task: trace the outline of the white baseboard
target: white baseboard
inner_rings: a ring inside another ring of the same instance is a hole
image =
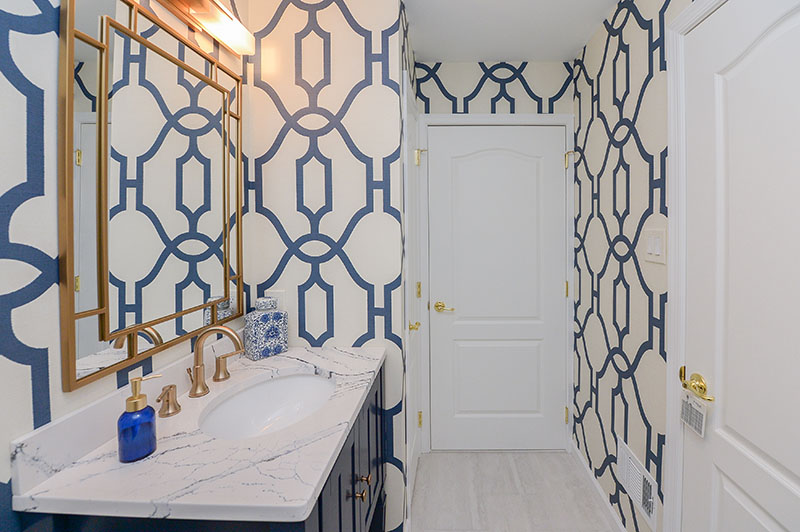
[[[603,507],[606,512],[606,516],[609,523],[616,527],[621,532],[627,532],[626,528],[623,524],[619,516],[608,501],[608,495],[593,474],[589,465],[582,453],[573,440],[571,439],[572,445],[568,448],[576,461],[580,464],[580,469],[586,473],[587,477],[600,495],[603,501]]]

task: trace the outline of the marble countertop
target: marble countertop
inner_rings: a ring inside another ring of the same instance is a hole
[[[232,378],[222,383],[208,382],[212,392],[201,398],[178,397],[183,409],[176,417],[157,419],[158,448],[152,455],[138,462],[123,465],[118,460],[116,439],[108,441],[83,457],[61,467],[38,485],[13,497],[13,509],[18,511],[135,517],[292,522],[304,521],[311,512],[385,357],[384,348],[291,348],[285,353],[254,362],[244,358],[229,361]],[[300,374],[315,374],[334,379],[336,388],[330,399],[318,410],[295,424],[265,435],[243,440],[224,440],[208,436],[199,430],[198,421],[203,409],[223,392],[243,384],[250,379],[262,380],[265,374],[270,378]],[[22,442],[12,452],[18,467],[41,467],[46,460]],[[149,396],[150,405],[154,405],[155,396]],[[119,403],[119,413],[125,408]]]

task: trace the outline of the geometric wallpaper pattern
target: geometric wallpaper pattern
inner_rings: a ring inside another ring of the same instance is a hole
[[[244,150],[246,157],[244,212],[245,265],[244,272],[249,308],[259,295],[274,294],[289,315],[290,344],[299,345],[385,346],[387,350],[386,383],[387,427],[387,530],[403,530],[405,440],[403,404],[404,361],[402,347],[402,178],[400,158],[400,103],[401,41],[399,1],[340,0],[319,2],[293,0],[235,1],[238,12],[256,38],[256,52],[245,59],[245,106],[247,115]]]
[[[667,142],[665,24],[689,4],[689,0],[622,0],[575,62],[576,170],[575,250],[576,254],[575,333],[574,440],[628,531],[649,530],[622,487],[616,473],[617,440],[624,439],[658,482],[659,503],[663,503],[663,492],[666,415],[665,411],[667,266],[645,262],[643,231],[667,229],[666,184]]]
[[[212,296],[221,296],[224,289],[222,178],[222,97],[219,91],[120,32],[113,31],[115,53],[112,61],[113,75],[109,101],[114,119],[109,127],[111,163],[109,167],[109,238],[112,250],[115,235],[137,235],[134,245],[144,252],[131,256],[110,253],[109,268],[111,331],[118,330],[205,303]],[[157,327],[167,341],[203,325],[198,312]],[[149,39],[159,28],[155,24],[140,34]],[[186,46],[178,42],[178,58],[185,58]],[[184,323],[194,317],[194,324]]]
[[[417,87],[417,97],[422,104],[424,113],[466,114],[525,113],[533,114],[572,113],[572,88],[573,72],[571,63],[546,62],[446,63],[418,63],[416,65]]]
[[[400,43],[397,3],[349,0],[309,3],[298,0],[238,1],[230,7],[256,32],[258,53],[245,62],[247,124],[245,152],[246,279],[249,298],[276,290],[289,314],[295,343],[387,346],[387,393],[390,464],[386,473],[390,498],[387,530],[402,529],[404,464],[402,319],[400,123],[399,111]],[[663,33],[665,22],[688,4],[689,0],[622,0],[575,63],[417,64],[418,96],[428,112],[571,112],[573,101],[576,115],[576,302],[574,438],[629,531],[648,529],[638,521],[615,476],[616,438],[624,438],[660,483],[664,450],[664,321],[666,301],[666,271],[639,260],[642,229],[666,227],[666,87]],[[43,339],[32,333],[36,323],[58,324],[56,210],[56,123],[58,7],[47,0],[15,0],[0,7],[0,99],[6,126],[0,134],[3,172],[0,182],[0,261],[5,272],[0,282],[0,391],[4,405],[29,401],[31,411],[10,412],[0,423],[0,445],[70,409],[52,381],[51,363],[58,355],[57,325],[48,326]],[[0,529],[15,532],[22,528],[10,509],[7,459],[0,460]],[[69,400],[85,401],[90,387],[70,394]]]
[[[6,406],[0,419],[0,447],[7,449],[10,440],[94,400],[127,383],[129,372],[139,370],[146,374],[159,364],[167,364],[190,349],[188,344],[166,352],[154,361],[149,359],[68,394],[61,391],[59,331],[57,205],[58,133],[57,129],[59,24],[60,8],[58,0],[13,0],[0,5],[0,105],[4,124],[0,131],[0,266],[3,274],[0,278],[0,403]],[[17,532],[38,521],[37,530],[47,529],[47,524],[32,514],[16,514],[11,511],[10,464],[8,453],[0,453],[0,531]],[[213,48],[214,55],[219,53],[217,43],[207,42],[203,48]]]
[[[29,430],[49,422],[51,417],[49,350],[24,324],[24,320],[33,318],[42,305],[55,304],[56,308],[48,318],[58,321],[57,301],[58,266],[55,224],[55,190],[51,188],[55,174],[55,159],[48,158],[56,135],[46,128],[55,128],[54,91],[57,77],[54,56],[39,50],[39,72],[29,49],[36,46],[57,52],[58,41],[59,9],[45,0],[3,2],[0,8],[0,107],[4,121],[0,139],[0,159],[2,166],[0,184],[0,266],[4,274],[0,277],[0,399],[3,405],[3,420],[0,424],[0,448],[8,450],[9,433],[25,427]],[[11,497],[7,451],[0,461],[0,530],[14,532],[20,529],[19,521],[10,511]]]
[[[109,126],[111,161],[109,168],[110,188],[109,240],[113,243],[115,234],[136,234],[142,238],[135,245],[150,250],[151,264],[141,264],[146,255],[110,257],[109,276],[112,332],[201,304],[224,289],[222,218],[220,194],[212,193],[223,186],[221,176],[222,111],[218,92],[185,70],[171,64],[165,69],[165,59],[116,30],[113,34],[117,51],[111,61],[114,73],[109,98],[112,113],[125,128]],[[97,99],[90,87],[96,88],[96,65],[80,61],[75,64],[74,110],[95,112]],[[201,313],[193,313],[155,326],[166,342],[203,325]],[[148,106],[140,100],[114,106],[114,96],[125,99],[127,87],[141,89],[153,99]],[[174,184],[161,195],[155,193],[160,168],[175,168]],[[132,211],[138,212],[152,224],[152,232],[138,224],[131,228],[125,226],[121,214],[130,220]],[[115,270],[114,265],[136,270],[139,279],[133,279]],[[148,40],[161,30],[154,24],[139,33]],[[130,148],[132,135],[140,154],[125,156],[123,148]],[[177,57],[186,60],[186,45],[176,41]],[[138,144],[148,137],[153,137],[146,150]],[[140,341],[146,349],[150,339],[140,334]],[[142,0],[143,7],[158,9],[147,0]],[[211,65],[202,60],[206,76]],[[218,45],[211,55],[219,58]],[[172,161],[164,157],[177,151]],[[182,251],[192,245],[192,254]],[[196,122],[191,128],[182,124]],[[164,206],[165,199],[175,201]],[[206,235],[213,229],[217,234]]]

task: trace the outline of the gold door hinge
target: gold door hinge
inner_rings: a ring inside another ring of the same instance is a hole
[[[421,298],[421,282],[417,282],[416,285],[416,296],[417,298]]]
[[[82,166],[82,150],[78,149],[75,153],[76,163],[77,166]]]
[[[422,428],[423,424],[423,413],[422,411],[418,411],[418,428]]]
[[[564,161],[565,169],[568,169],[569,167],[569,156],[576,153],[576,152],[572,150],[566,152],[565,155]]]
[[[75,292],[79,292],[80,290],[80,276],[75,276],[74,279],[74,290]]]
[[[416,166],[420,166],[421,162],[421,156],[423,152],[427,152],[429,150],[425,149],[416,149],[414,153],[415,159],[415,164]]]
[[[569,422],[569,407],[565,406],[565,424],[568,424]]]
[[[569,283],[567,280],[565,283],[565,297],[569,298]]]

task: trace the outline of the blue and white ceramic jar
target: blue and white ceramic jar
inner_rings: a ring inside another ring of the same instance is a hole
[[[234,294],[231,294],[230,298],[222,299],[223,296],[213,296],[207,299],[206,303],[216,300],[220,300],[217,304],[217,320],[221,320],[232,316],[236,308],[236,299]],[[211,325],[211,307],[206,307],[203,311],[204,326]]]
[[[257,299],[255,303],[255,310],[247,314],[245,318],[245,331],[244,338],[245,356],[250,359],[256,360],[284,352],[288,349],[288,313],[277,309],[277,300],[272,297],[263,297]]]

